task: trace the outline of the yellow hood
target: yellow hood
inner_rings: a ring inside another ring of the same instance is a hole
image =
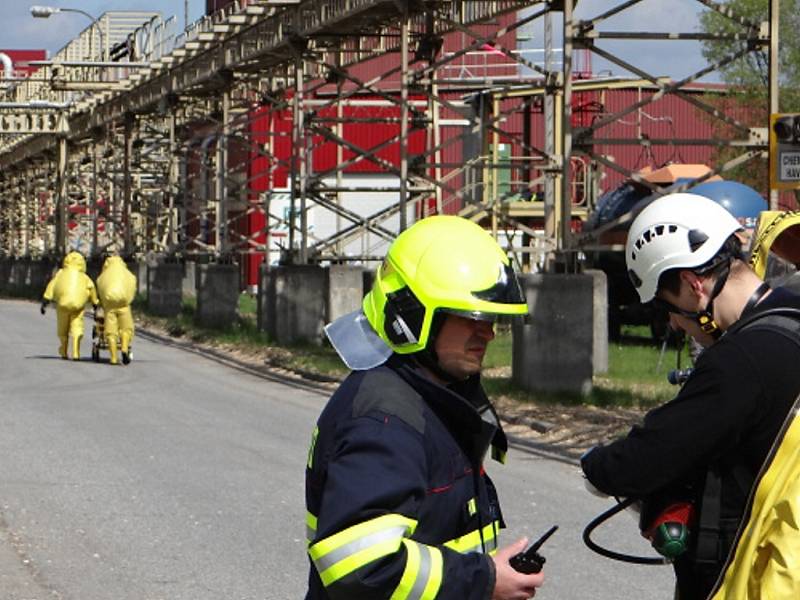
[[[63,261],[63,267],[66,268],[78,269],[81,272],[86,272],[86,262],[84,257],[79,253],[73,251],[66,255]]]
[[[108,267],[115,268],[119,268],[121,267],[127,269],[127,267],[124,262],[122,258],[118,256],[110,256],[105,259],[102,269],[104,272]]]

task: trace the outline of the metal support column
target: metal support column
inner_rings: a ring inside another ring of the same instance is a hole
[[[24,208],[23,219],[23,228],[22,232],[23,238],[23,253],[26,257],[31,255],[31,242],[33,241],[35,233],[34,229],[34,225],[36,214],[33,189],[32,174],[30,167],[28,167],[25,172],[23,181],[24,189],[24,195],[23,204]]]
[[[779,93],[779,22],[780,0],[770,0],[769,7],[769,35],[770,39],[769,52],[769,109],[771,115],[780,112]],[[774,189],[770,189],[769,204],[771,210],[778,210],[779,194],[778,190]]]
[[[55,228],[55,249],[60,256],[66,255],[67,225],[67,175],[66,175],[68,156],[67,137],[60,136],[58,142],[58,149],[56,187]]]
[[[489,162],[492,168],[487,172],[491,179],[490,194],[491,216],[491,228],[492,236],[497,240],[498,232],[498,214],[500,206],[499,179],[500,168],[505,168],[500,166],[500,136],[497,128],[493,128],[491,134],[491,157]],[[500,103],[496,97],[491,99],[491,123],[497,123],[499,119]]]
[[[131,255],[132,251],[132,241],[130,216],[132,191],[131,162],[133,134],[133,130],[135,118],[131,115],[126,115],[124,123],[123,183],[123,200],[122,213],[120,217],[123,234],[123,255],[127,257]]]
[[[288,228],[289,261],[292,265],[295,261],[296,227],[296,214],[302,193],[300,188],[302,175],[301,163],[305,160],[304,127],[303,96],[304,78],[303,74],[304,68],[302,57],[297,57],[294,66],[295,89],[292,101],[292,112],[293,120],[292,135],[291,162],[290,166],[291,178],[290,210]],[[301,257],[301,262],[305,262],[304,257]]]
[[[430,90],[428,96],[428,137],[432,138],[428,146],[435,148],[432,159],[434,163],[433,174],[434,181],[438,182],[442,181],[442,160],[440,116],[439,87],[436,81],[437,77],[437,71],[435,68],[430,71]],[[443,210],[443,189],[438,185],[434,186],[435,214],[442,214]]]
[[[560,111],[562,107],[563,97],[557,102],[558,91],[557,90],[559,74],[553,70],[554,41],[552,29],[552,11],[548,11],[544,16],[545,70],[546,74],[544,102],[545,146],[545,152],[550,162],[556,161],[561,153],[561,120]],[[548,248],[548,255],[547,259],[548,267],[552,266],[553,258],[551,252],[559,247],[558,232],[558,214],[562,191],[559,185],[560,174],[551,168],[545,176],[544,187],[544,222],[546,238],[554,242],[554,247]]]
[[[344,139],[344,102],[340,101],[336,103],[336,112],[335,135],[340,139]],[[335,201],[338,207],[342,207],[342,192],[344,185],[342,169],[336,169],[336,184]],[[344,87],[344,78],[338,71],[342,66],[342,51],[336,53],[337,83],[337,97],[342,98]],[[342,165],[344,162],[344,146],[341,144],[336,144],[336,157],[337,165]],[[343,226],[343,222],[341,214],[337,211],[336,216],[336,231],[341,231]],[[336,255],[342,255],[344,252],[344,245],[341,241],[337,241],[335,248]],[[361,251],[363,255],[366,251],[366,234],[361,239]]]
[[[90,256],[94,256],[98,254],[98,223],[99,219],[98,210],[98,170],[97,166],[98,158],[98,144],[96,141],[92,143],[92,175],[91,213],[92,232],[90,252]]]
[[[215,185],[216,189],[216,222],[215,253],[218,258],[226,255],[228,250],[227,211],[227,194],[226,173],[228,166],[228,142],[230,134],[230,116],[231,94],[230,88],[226,88],[222,94],[222,124],[217,138],[216,153]]]
[[[557,251],[566,262],[566,268],[570,273],[576,269],[576,254],[564,255],[565,250],[571,246],[571,214],[572,192],[571,187],[572,179],[571,168],[572,134],[571,120],[572,116],[572,88],[573,42],[573,5],[576,0],[564,0],[563,27],[563,85],[559,99],[561,108],[561,140],[562,146],[559,153],[562,158],[561,169],[560,194],[560,208],[557,212]]]
[[[409,108],[408,104],[409,96],[408,90],[409,76],[409,29],[410,25],[408,13],[408,6],[406,5],[402,19],[401,28],[401,43],[400,47],[401,59],[400,118],[400,171],[399,194],[399,230],[403,232],[407,227],[408,177],[408,129]]]
[[[165,235],[165,246],[171,250],[177,246],[178,242],[177,228],[178,224],[176,217],[176,202],[178,193],[179,179],[179,161],[176,140],[176,114],[175,109],[171,110],[168,118],[169,136],[169,144],[168,149],[169,157],[167,194],[168,212],[169,210],[167,231]]]

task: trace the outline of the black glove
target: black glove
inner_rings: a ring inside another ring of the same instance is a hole
[[[48,301],[43,301],[40,307],[40,311],[41,315],[45,315],[46,311],[46,306],[47,308]]]

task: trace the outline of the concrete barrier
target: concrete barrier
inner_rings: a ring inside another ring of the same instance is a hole
[[[148,310],[157,316],[174,317],[180,313],[182,304],[182,289],[183,267],[180,263],[155,262],[147,265],[147,302]]]
[[[609,367],[608,344],[608,305],[607,278],[605,273],[600,270],[586,270],[585,273],[593,278],[593,374],[607,373]]]
[[[142,296],[147,296],[147,263],[142,261],[138,261],[134,259],[126,260],[126,265],[130,272],[136,276],[136,294]]]
[[[199,265],[194,261],[187,260],[183,264],[182,292],[185,297],[192,297],[196,295],[199,286],[198,269],[206,265]]]
[[[277,343],[291,343],[303,341],[320,344],[324,341],[324,324],[360,307],[363,296],[363,276],[361,267],[337,265],[322,267],[314,265],[262,266],[260,272],[258,307],[258,327]]]
[[[512,380],[523,388],[533,391],[567,391],[585,394],[590,393],[596,360],[598,370],[607,368],[607,322],[598,316],[607,312],[603,278],[593,273],[577,274],[532,274],[519,277],[528,301],[529,314],[524,321],[512,324],[513,338]]]
[[[5,293],[10,293],[10,281],[11,265],[12,261],[9,257],[0,258],[0,292]]]
[[[32,296],[38,299],[42,296],[50,280],[56,271],[55,266],[50,260],[43,259],[41,260],[32,260],[29,267],[27,285]]]
[[[363,288],[364,282],[364,270],[361,266],[343,265],[332,265],[327,268],[328,276],[326,295],[327,310],[325,316],[326,324],[332,321],[359,308],[364,294]]]
[[[12,258],[10,266],[10,271],[8,281],[8,290],[12,295],[17,296],[21,295],[24,291],[25,273],[25,268],[26,266],[22,258]]]
[[[197,309],[195,313],[195,321],[204,327],[224,328],[233,324],[237,317],[237,312],[240,286],[238,265],[232,264],[204,264],[198,266],[197,275]]]
[[[19,258],[8,257],[0,259],[0,293],[16,296],[40,299],[45,291],[46,286],[56,269],[55,265],[49,258],[31,258],[27,257]]]

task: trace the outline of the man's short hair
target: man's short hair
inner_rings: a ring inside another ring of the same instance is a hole
[[[690,270],[698,274],[718,274],[723,267],[728,264],[728,259],[735,259],[744,260],[741,240],[735,233],[728,237],[723,245],[717,253],[707,262],[697,267],[676,268],[665,271],[660,276],[658,281],[657,292],[666,291],[677,296],[680,292],[680,272],[683,270]]]

